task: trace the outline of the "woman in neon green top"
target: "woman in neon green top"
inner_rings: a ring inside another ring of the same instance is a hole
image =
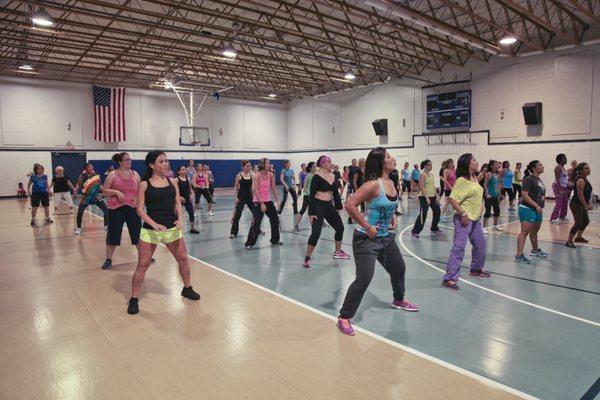
[[[418,238],[420,233],[423,229],[426,220],[428,209],[431,208],[433,212],[433,220],[431,226],[431,232],[440,232],[438,225],[440,218],[440,207],[435,187],[434,177],[431,173],[432,167],[432,162],[428,159],[421,162],[421,168],[422,172],[419,179],[419,184],[418,184],[420,193],[419,197],[420,211],[419,215],[416,220],[412,230],[412,235],[414,238]]]

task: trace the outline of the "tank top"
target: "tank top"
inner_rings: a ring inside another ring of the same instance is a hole
[[[237,198],[240,199],[251,199],[252,195],[252,178],[245,178],[242,173],[240,173],[239,190],[238,188]]]
[[[395,210],[398,203],[397,194],[394,200],[390,200],[386,195],[384,185],[382,180],[378,178],[379,186],[379,196],[369,202],[365,211],[365,218],[371,226],[375,227],[377,231],[376,237],[385,237],[390,234],[389,227]],[[359,227],[356,230],[366,235],[365,228]]]
[[[514,175],[512,171],[508,169],[504,171],[503,182],[503,186],[506,188],[512,188],[513,178]]]
[[[196,185],[202,188],[206,188],[208,185],[206,176],[205,176],[203,172],[201,176],[199,173],[196,177]]]
[[[591,198],[592,190],[593,190],[592,186],[588,180],[582,177],[580,177],[576,179],[576,183],[579,179],[583,179],[585,183],[583,190],[583,196],[585,200],[589,203]],[[574,193],[574,194],[571,201],[576,204],[581,204],[578,194],[577,195],[577,191],[575,188]]]
[[[301,170],[299,173],[300,186],[303,187],[305,178],[306,178],[307,172]]]
[[[154,187],[149,180],[147,182],[147,188],[145,192],[145,203],[147,215],[155,222],[164,226],[168,229],[173,228],[177,219],[177,216],[175,210],[175,201],[176,191],[170,179],[167,179],[169,185],[165,187]],[[144,221],[143,227],[147,229],[154,229]]]
[[[561,172],[560,176],[559,181],[560,186],[563,187],[563,188],[568,186],[568,175],[566,171],[562,166],[561,168]]]
[[[499,178],[494,175],[496,174],[492,173],[490,179],[488,183],[488,194],[493,197],[497,197],[499,194]]]
[[[178,175],[177,180],[179,191],[180,196],[187,200],[191,199],[190,198],[191,192],[190,182],[188,179],[184,180],[182,180]]]
[[[410,179],[410,171],[407,169],[402,169],[401,173],[402,175],[402,179],[405,181],[409,181]]]
[[[267,174],[266,178],[260,171],[255,178],[259,180],[259,184],[258,193],[254,194],[253,202],[270,202],[271,200],[270,192],[271,186],[270,176]]]
[[[423,173],[424,179],[424,190],[422,194],[421,192],[421,196],[430,197],[435,197],[436,193],[434,181],[434,177],[429,173]]]
[[[305,196],[309,196],[310,194],[310,187],[312,179],[314,175],[315,174],[311,173],[309,175],[308,173],[305,179],[305,183],[303,191],[303,195]]]
[[[120,174],[118,170],[114,170],[114,177],[111,189],[119,191],[125,195],[123,201],[120,201],[117,196],[110,196],[107,201],[107,207],[110,209],[115,209],[125,205],[132,207],[136,207],[136,203],[138,183],[135,177],[134,172],[130,170],[129,177],[124,179]]]
[[[516,169],[514,172],[514,183],[518,185],[521,185],[522,183],[522,175],[521,171],[520,171]]]
[[[446,181],[444,185],[444,189],[447,190],[451,190],[457,180],[455,170],[451,169],[447,169],[448,171],[447,178],[446,176]]]

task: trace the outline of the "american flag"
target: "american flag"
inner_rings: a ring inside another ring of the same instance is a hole
[[[125,129],[125,119],[124,104],[125,88],[110,88],[93,85],[94,111],[94,139],[98,141],[109,142],[117,142],[126,140]]]

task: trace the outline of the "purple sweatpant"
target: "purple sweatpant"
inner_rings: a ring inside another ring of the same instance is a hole
[[[476,271],[480,270],[484,267],[486,251],[486,241],[482,226],[481,220],[472,221],[466,226],[462,226],[460,215],[455,215],[453,221],[455,229],[454,234],[454,242],[449,256],[446,271],[442,281],[447,281],[452,280],[457,281],[460,275],[460,265],[464,258],[465,248],[468,240],[472,245],[472,259],[470,267],[471,271]]]
[[[569,192],[566,188],[562,187],[555,182],[552,186],[553,191],[555,198],[555,205],[552,212],[551,216],[551,220],[553,220],[566,217],[568,208]]]

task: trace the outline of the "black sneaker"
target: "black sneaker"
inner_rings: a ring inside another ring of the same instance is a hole
[[[46,224],[50,224],[54,222],[51,218],[46,218],[45,222]]]
[[[191,300],[198,300],[200,299],[200,295],[196,292],[193,290],[192,286],[187,286],[189,287],[185,287],[182,289],[181,296],[182,296]]]
[[[31,226],[35,226],[35,221],[36,220],[32,219],[30,224]]]
[[[566,242],[565,245],[570,248],[576,248],[576,247],[573,242]]]
[[[350,218],[348,218],[348,224],[353,224],[353,220]]]
[[[190,232],[192,234],[197,234],[201,233],[199,231],[195,229],[191,229]]]
[[[137,298],[131,297],[133,298],[130,298],[127,310],[127,313],[133,315],[133,314],[137,314],[139,311],[138,298]]]
[[[101,267],[103,270],[107,270],[111,268],[112,266],[112,260],[109,258],[107,258],[104,263]]]
[[[402,214],[402,213],[398,211],[396,211],[393,213],[397,216],[403,215]]]
[[[155,263],[156,259],[155,261],[155,258],[151,258],[151,263]]]
[[[280,241],[278,242],[271,242],[271,245],[274,246],[282,245],[284,244]]]

